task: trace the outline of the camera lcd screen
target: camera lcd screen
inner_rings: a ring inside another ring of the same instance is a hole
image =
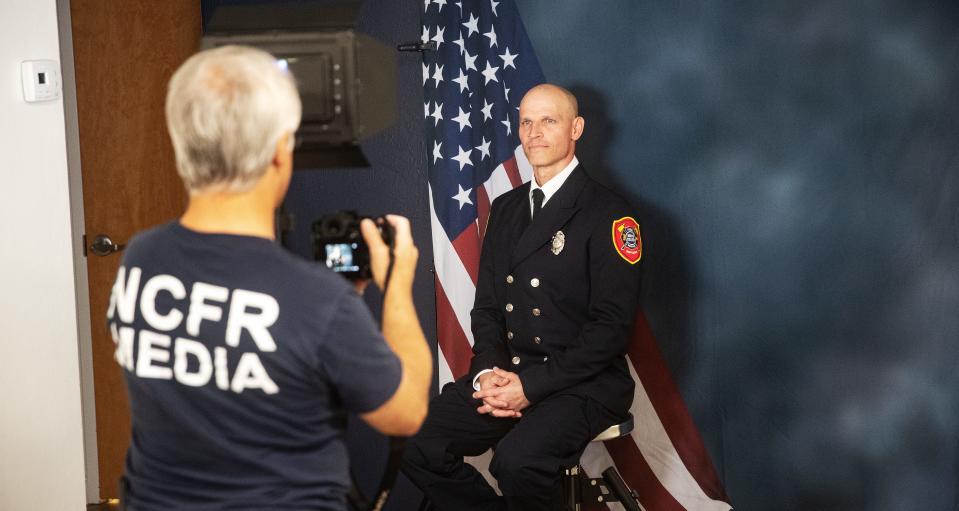
[[[326,266],[335,272],[355,272],[359,271],[359,266],[354,263],[353,251],[358,247],[357,243],[329,243],[325,245],[326,261]]]

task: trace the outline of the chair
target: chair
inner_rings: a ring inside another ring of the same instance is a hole
[[[580,511],[585,503],[595,503],[604,504],[610,502],[619,502],[626,511],[642,511],[637,495],[627,486],[615,467],[611,466],[605,470],[600,478],[590,478],[584,472],[581,466],[577,465],[565,470],[563,481],[566,498],[567,511]],[[599,442],[614,439],[630,434],[635,425],[631,413],[626,420],[608,428],[595,437],[592,441]]]

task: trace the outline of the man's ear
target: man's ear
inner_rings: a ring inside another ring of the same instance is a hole
[[[292,147],[291,138],[294,134],[287,132],[278,139],[271,162],[272,166],[278,169],[285,168],[286,165],[291,165],[292,161]]]
[[[572,126],[571,139],[575,141],[579,139],[582,134],[584,129],[585,121],[583,117],[577,116],[573,121]]]
[[[289,187],[292,175],[293,159],[293,154],[292,133],[287,133],[279,138],[275,146],[269,169],[263,179],[266,182],[272,183],[275,187],[274,207],[278,207],[282,202]]]

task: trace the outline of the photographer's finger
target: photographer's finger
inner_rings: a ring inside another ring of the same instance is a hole
[[[368,219],[363,219],[360,224],[361,233],[369,249],[370,257],[370,267],[373,278],[375,282],[380,289],[384,289],[386,276],[389,267],[390,255],[389,247],[383,242],[380,232],[374,222]]]
[[[395,245],[400,246],[408,244],[413,245],[411,230],[411,225],[409,219],[400,215],[388,214],[384,216],[393,228],[394,234]]]
[[[389,250],[383,240],[379,230],[373,221],[369,219],[363,219],[360,224],[360,229],[364,239],[371,252],[377,249],[384,250]]]
[[[389,222],[392,233],[392,252],[394,260],[394,270],[391,279],[405,288],[411,286],[415,275],[418,258],[418,250],[412,239],[409,220],[399,215],[390,214],[385,216],[386,221]]]

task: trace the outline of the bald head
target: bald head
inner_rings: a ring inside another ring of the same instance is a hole
[[[575,96],[568,90],[562,87],[552,84],[544,83],[533,87],[525,95],[521,103],[522,110],[522,102],[524,102],[529,98],[547,98],[557,104],[560,108],[564,109],[571,119],[578,116],[578,102]]]
[[[522,99],[519,111],[520,126],[518,134],[527,158],[533,169],[537,183],[542,185],[565,168],[575,156],[575,145],[582,133],[584,126],[584,120],[578,116],[578,105],[575,96],[564,88],[550,84],[541,84],[530,89]]]

